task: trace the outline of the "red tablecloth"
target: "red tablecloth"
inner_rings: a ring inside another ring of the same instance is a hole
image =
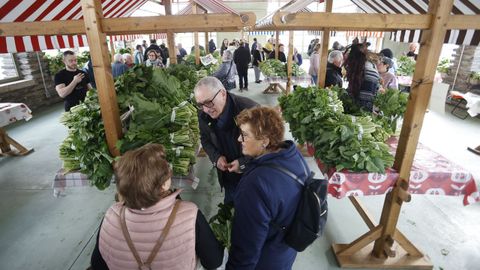
[[[409,190],[410,194],[420,194],[464,196],[463,203],[465,205],[480,201],[480,194],[477,189],[473,176],[466,170],[448,160],[444,157],[419,143],[410,175]],[[329,180],[329,194],[337,198],[342,198],[346,196],[361,196],[385,194],[391,190],[399,175],[394,169],[387,169],[385,174],[371,173],[352,172],[345,170],[338,172],[332,167],[327,173]],[[387,142],[391,148],[392,153],[394,154],[399,140],[395,137],[391,137]],[[317,165],[325,174],[325,166],[321,161],[317,159]],[[309,154],[313,155],[314,151],[313,147],[309,145],[308,150]]]

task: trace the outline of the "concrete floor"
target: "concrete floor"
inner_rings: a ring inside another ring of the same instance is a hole
[[[63,108],[62,103],[43,111],[33,112],[34,118],[28,122],[17,123],[8,127],[8,131],[11,136],[26,146],[35,148],[35,152],[25,157],[10,157],[0,158],[0,269],[86,269],[99,225],[105,211],[113,202],[114,186],[102,192],[92,187],[67,188],[65,196],[57,198],[53,197],[52,183],[56,172],[62,165],[58,157],[58,145],[66,135],[66,130],[58,121]],[[478,231],[480,219],[480,203],[464,207],[461,197],[413,195],[412,201],[403,206],[398,224],[399,229],[430,258],[436,269],[480,269],[480,235]],[[442,105],[438,111],[431,110],[426,115],[421,137],[421,142],[471,171],[477,180],[477,186],[480,179],[480,157],[465,150],[467,146],[479,145],[480,120],[469,118],[462,121],[445,112]],[[299,253],[293,269],[339,269],[330,248],[331,243],[348,243],[366,232],[367,228],[348,200],[331,198],[329,202],[330,212],[325,235],[305,251]],[[211,165],[207,158],[202,157],[197,160],[196,170],[200,183],[196,190],[187,187],[182,198],[196,202],[208,218],[216,212],[216,206],[223,198],[217,183],[215,174],[211,175]],[[251,83],[249,91],[241,94],[252,98],[261,104],[272,105],[276,104],[277,95],[264,95],[260,93],[267,85]],[[384,196],[368,196],[360,199],[377,219],[380,215]],[[309,159],[310,167],[318,171],[313,159]],[[250,80],[254,78],[251,69]]]

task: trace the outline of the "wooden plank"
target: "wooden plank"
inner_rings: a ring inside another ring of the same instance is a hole
[[[115,48],[114,43],[112,39],[113,38],[109,38],[110,52],[110,62],[112,63],[114,62]]]
[[[410,242],[406,236],[397,229],[393,235],[393,239],[398,242],[398,244],[404,248],[407,253],[412,256],[423,256],[422,252],[414,246],[412,242]]]
[[[383,229],[381,225],[371,229],[371,230],[344,247],[343,249],[336,251],[336,255],[342,256],[347,255],[352,255],[366,246],[370,243],[379,238]]]
[[[123,18],[106,18],[102,19],[103,32],[108,35],[133,34],[145,34],[171,31],[178,32],[206,31],[211,32],[229,32],[238,31],[244,27],[253,27],[256,19],[255,13],[251,12],[246,12],[239,15],[217,13],[213,14],[183,15],[170,15]],[[0,23],[0,36],[45,35],[53,35],[82,34],[86,33],[84,20],[64,20],[60,21],[22,22]]]
[[[276,59],[278,60],[279,50],[279,31],[277,31],[279,30],[275,31],[275,58]]]
[[[318,77],[317,83],[320,88],[324,88],[325,86],[325,80],[327,65],[328,51],[329,43],[329,39],[330,33],[329,28],[325,28],[322,34],[321,50],[320,59],[320,64],[317,75]],[[327,0],[325,4],[325,12],[328,13],[332,12],[333,1],[331,0]]]
[[[289,31],[289,42],[288,46],[287,65],[287,79],[286,90],[286,94],[290,93],[292,82],[292,75],[293,51],[293,39],[294,33],[293,31]]]
[[[446,26],[447,29],[480,29],[480,15],[450,15]]]
[[[445,26],[449,17],[453,4],[453,0],[446,0],[444,1],[434,0],[429,1],[429,8],[428,12],[432,19],[430,29],[423,31],[422,36],[419,54],[417,58],[416,68],[412,81],[414,82],[412,86],[400,136],[394,164],[394,168],[399,172],[399,179],[409,179],[411,169],[413,162],[424,117],[431,93],[437,65],[446,31]],[[375,242],[373,254],[378,257],[383,257],[383,251],[387,244],[387,239],[395,232],[402,202],[398,198],[398,190],[402,187],[396,186],[391,194],[387,195],[381,217],[380,224],[384,226],[384,230],[381,237]]]
[[[195,55],[195,61],[196,65],[199,65],[200,63],[200,54],[199,41],[199,37],[198,32],[194,32],[194,37]],[[192,1],[192,10],[193,14],[196,14],[197,12],[197,5],[196,3]]]
[[[373,14],[351,13],[346,13],[304,12],[294,13],[278,12],[273,17],[273,23],[276,28],[280,30],[298,30],[302,29],[309,30],[316,30],[326,28],[330,28],[330,30],[367,30],[371,31],[380,30],[389,30],[387,31],[402,29],[428,29],[431,15],[392,14]]]
[[[339,251],[345,248],[346,244],[332,244],[332,250],[336,259],[341,268],[356,268],[393,269],[426,269],[431,270],[433,267],[428,258],[424,256],[412,256],[404,251],[401,247],[397,249],[397,256],[384,259],[378,259],[371,255],[373,243],[363,248],[356,253],[351,255],[338,255]]]
[[[359,201],[357,197],[353,196],[350,196],[348,197],[353,205],[356,209],[359,214],[363,220],[369,228],[371,230],[377,226],[376,222],[374,220],[373,216],[371,216],[370,212],[369,214],[363,204]]]
[[[167,42],[169,50],[169,56],[170,64],[176,64],[177,62],[175,43],[174,33],[171,30],[167,31]],[[164,0],[163,3],[165,10],[165,14],[168,15],[172,15],[171,0]]]
[[[297,13],[295,18],[289,17],[288,25],[280,24],[276,26],[262,27],[254,27],[257,16],[252,12],[247,12],[240,15],[230,14],[172,15],[128,18],[106,18],[102,20],[103,30],[107,35],[122,34],[145,34],[171,31],[176,33],[198,31],[221,32],[230,32],[237,31],[245,26],[251,27],[252,31],[261,30],[321,30],[328,27],[331,31],[359,30],[378,31],[388,31],[406,29],[427,29],[430,21],[429,15],[377,14],[333,13],[327,15],[322,13]],[[84,20],[67,20],[61,21],[24,22],[0,23],[0,36],[49,35],[85,34]],[[450,15],[446,25],[446,29],[480,29],[480,15]],[[277,16],[283,17],[286,13]]]
[[[204,33],[205,43],[205,54],[208,54],[209,52],[209,45],[208,32],[206,32]]]
[[[84,17],[85,27],[89,45],[97,88],[106,137],[107,142],[110,152],[114,156],[119,156],[120,152],[115,146],[118,140],[122,135],[118,104],[116,94],[114,87],[113,79],[109,55],[105,33],[102,32],[102,27],[101,23],[103,15],[100,0],[81,0],[82,12]]]

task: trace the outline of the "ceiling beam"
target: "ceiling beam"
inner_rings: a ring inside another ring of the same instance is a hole
[[[197,31],[220,32],[237,31],[245,27],[253,27],[255,23],[256,17],[252,11],[238,15],[234,14],[213,14],[183,15],[173,15],[140,17],[118,18],[108,18],[102,19],[102,29],[106,35],[129,34],[143,34],[165,32],[169,31],[176,32],[193,32]],[[16,36],[39,35],[61,35],[86,34],[84,20],[63,20],[65,21],[23,22],[0,23],[0,36]]]
[[[283,12],[277,12],[272,19],[274,26],[282,30],[317,29],[329,28],[331,30],[341,31],[342,30],[367,30],[371,31],[378,30],[389,31],[403,29],[426,29],[430,26],[431,15],[391,14],[371,14],[349,13],[336,13],[314,12],[287,13]]]

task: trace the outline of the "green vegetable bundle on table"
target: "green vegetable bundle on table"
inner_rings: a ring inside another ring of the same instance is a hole
[[[263,74],[267,77],[278,76],[283,78],[287,77],[287,64],[280,61],[281,60],[275,59],[267,59],[267,60],[260,63],[259,67]],[[295,76],[300,76],[305,74],[305,71],[299,67],[296,63],[292,63],[292,75]]]
[[[137,148],[148,143],[160,143],[166,148],[168,162],[173,165],[173,171],[175,175],[188,175],[190,166],[195,162],[195,155],[199,140],[199,133],[197,113],[196,109],[189,101],[193,94],[193,87],[198,80],[195,71],[182,65],[174,65],[166,69],[153,69],[152,67],[136,66],[118,78],[115,83],[120,111],[125,111],[130,107],[134,108],[128,123],[128,129],[117,145],[121,153]],[[96,91],[90,91],[85,102],[73,108],[70,112],[63,115],[62,121],[69,129],[69,135],[63,143],[60,149],[61,157],[67,170],[74,170],[79,169],[82,173],[87,174],[94,185],[101,189],[108,187],[112,174],[111,163],[113,159],[110,155],[106,144],[104,128],[100,113]]]
[[[281,96],[279,100],[284,119],[289,123],[292,134],[300,143],[311,142],[315,148],[315,157],[320,159],[329,167],[336,167],[337,170],[348,169],[353,171],[384,172],[385,168],[393,165],[394,157],[388,152],[388,147],[384,142],[389,135],[384,128],[373,120],[373,116],[361,114],[357,116],[345,114],[343,104],[337,94],[340,90],[319,89],[315,87],[304,88],[299,87],[290,95]]]

